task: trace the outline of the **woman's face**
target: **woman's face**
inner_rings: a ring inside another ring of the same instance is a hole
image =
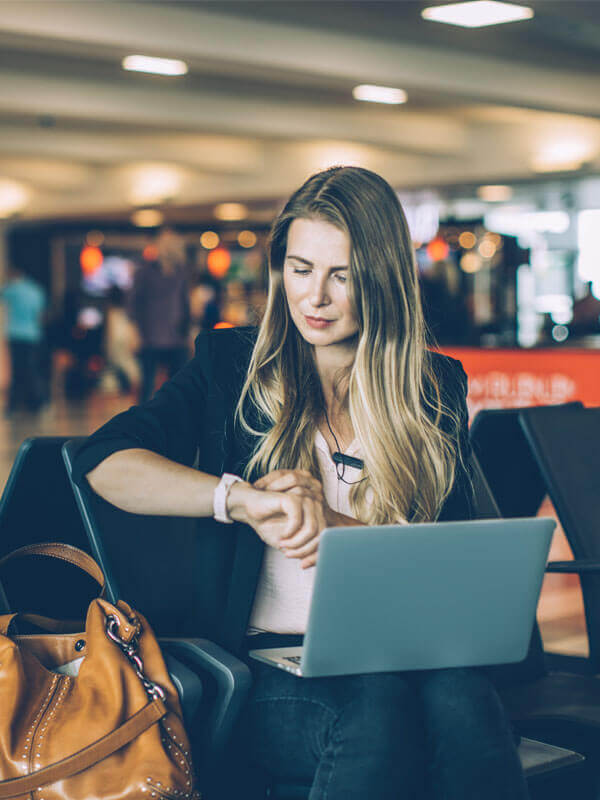
[[[352,311],[347,293],[347,283],[349,272],[351,244],[348,234],[324,220],[296,218],[288,229],[287,246],[283,272],[284,285],[290,314],[299,332],[306,341],[316,347],[330,346],[346,342],[358,333],[358,323]]]

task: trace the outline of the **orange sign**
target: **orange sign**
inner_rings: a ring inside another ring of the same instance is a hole
[[[600,406],[600,351],[579,349],[561,349],[517,350],[503,349],[487,350],[472,348],[443,348],[444,353],[461,361],[469,379],[468,407],[471,418],[481,408],[502,408],[557,404],[578,400],[589,406]]]

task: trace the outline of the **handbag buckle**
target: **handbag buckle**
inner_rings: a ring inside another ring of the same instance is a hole
[[[138,638],[136,636],[128,642],[124,641],[118,634],[120,623],[119,619],[114,615],[108,615],[106,619],[106,632],[109,639],[116,643],[132,665],[136,674],[142,683],[146,692],[150,698],[154,699],[159,698],[164,701],[166,700],[166,694],[163,688],[159,685],[151,680],[145,675],[143,662],[138,652]]]

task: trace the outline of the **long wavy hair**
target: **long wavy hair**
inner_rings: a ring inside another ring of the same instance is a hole
[[[377,174],[359,167],[334,167],[313,175],[293,194],[272,227],[269,245],[269,295],[236,413],[237,422],[254,443],[254,451],[244,471],[248,480],[276,469],[304,469],[321,478],[314,443],[315,427],[323,417],[324,398],[311,345],[302,338],[290,316],[283,283],[283,270],[290,224],[296,218],[323,220],[349,234],[351,253],[347,286],[349,300],[359,327],[354,362],[336,384],[345,387],[342,399],[361,447],[364,463],[363,480],[351,486],[350,503],[354,517],[370,524],[436,519],[453,483],[456,469],[459,418],[454,410],[444,407],[426,343],[426,329],[421,305],[413,249],[404,213],[392,187]]]

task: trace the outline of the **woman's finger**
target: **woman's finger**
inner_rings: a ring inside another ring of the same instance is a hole
[[[302,546],[311,540],[319,532],[313,508],[313,502],[309,499],[305,498],[301,500],[302,505],[303,519],[302,524],[291,537],[286,537],[280,541],[280,547],[285,554],[291,557],[295,557],[294,554],[297,547]]]
[[[303,559],[314,553],[318,550],[319,542],[319,533],[311,537],[304,546],[298,547],[292,550],[287,550],[285,554],[290,557]]]
[[[260,478],[253,484],[256,489],[267,489],[271,491],[285,491],[295,487],[301,486],[306,488],[315,492],[322,491],[322,484],[317,480],[308,472],[304,470],[276,470]]]
[[[287,522],[282,533],[281,539],[285,539],[293,536],[302,528],[303,522],[303,505],[301,499],[289,494],[281,494],[281,507],[287,518]]]
[[[303,523],[301,528],[292,536],[284,539],[279,543],[282,550],[293,557],[298,557],[298,549],[304,547],[317,536],[325,526],[323,516],[321,512],[320,505],[311,498],[305,498],[303,501]]]

